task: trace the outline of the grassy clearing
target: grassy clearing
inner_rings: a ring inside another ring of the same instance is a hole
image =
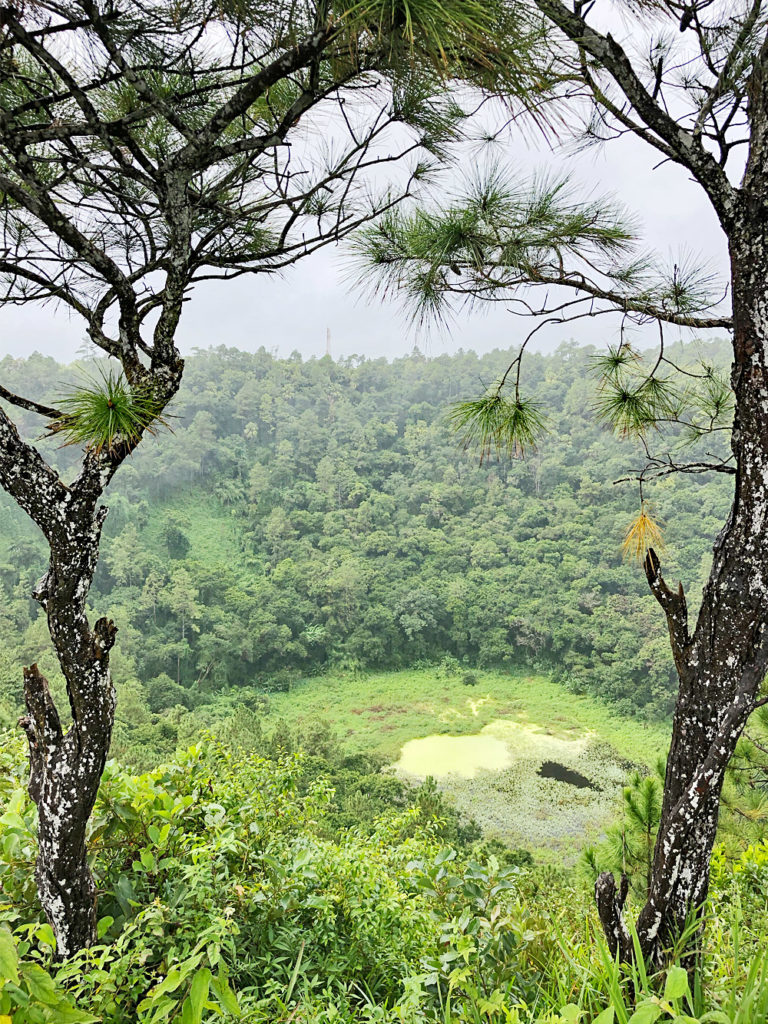
[[[593,698],[573,695],[546,678],[495,672],[479,673],[477,686],[467,687],[456,677],[443,678],[424,669],[354,678],[330,676],[303,681],[288,693],[272,696],[270,718],[305,728],[327,719],[349,749],[380,753],[393,761],[393,771],[416,783],[431,774],[455,804],[478,821],[486,835],[500,838],[511,846],[529,849],[540,859],[556,863],[573,863],[586,843],[597,840],[615,815],[623,783],[631,766],[650,765],[664,752],[668,737],[667,724],[648,726],[616,715]],[[543,762],[553,762],[586,777],[592,788],[579,788],[564,780],[539,776]]]
[[[164,555],[166,551],[162,538],[162,532],[169,515],[180,525],[190,542],[188,559],[210,568],[240,566],[242,559],[242,553],[238,543],[238,529],[232,511],[201,488],[189,488],[177,499],[157,504],[160,514],[153,515],[144,528],[143,541],[159,555]]]
[[[669,736],[669,723],[648,725],[620,716],[592,697],[575,695],[542,676],[491,672],[477,673],[478,685],[471,687],[463,685],[459,677],[440,678],[434,670],[373,674],[361,677],[329,676],[300,681],[289,693],[271,695],[271,718],[283,718],[291,725],[308,726],[320,720],[328,720],[348,748],[361,751],[373,751],[395,760],[406,741],[437,734],[474,735],[499,718],[539,727],[547,735],[570,740],[590,731],[597,739],[610,743],[621,760],[650,765],[665,751]]]

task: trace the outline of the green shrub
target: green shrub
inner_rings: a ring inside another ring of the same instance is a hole
[[[294,1024],[656,1024],[764,1024],[768,1019],[768,971],[766,967],[768,844],[753,845],[734,864],[720,850],[715,857],[702,967],[693,984],[678,965],[649,978],[641,963],[620,971],[602,944],[589,890],[574,872],[516,865],[514,851],[497,857],[493,843],[446,845],[438,790],[427,784],[414,806],[385,804],[383,814],[359,827],[340,826],[338,798],[322,771],[323,757],[296,753],[267,757],[206,738],[161,768],[136,776],[109,762],[92,821],[90,844],[99,897],[98,943],[63,964],[54,964],[54,934],[41,918],[32,882],[36,814],[24,788],[24,750],[17,736],[0,740],[0,1024],[96,1023],[111,1024]],[[356,780],[375,776],[367,759],[360,755],[335,768],[340,785],[352,791]]]
[[[180,705],[188,709],[192,706],[192,700],[189,691],[172,679],[167,674],[163,673],[152,679],[146,684],[147,700],[150,710],[155,713]]]

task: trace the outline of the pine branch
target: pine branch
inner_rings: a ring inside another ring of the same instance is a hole
[[[704,148],[699,137],[683,128],[648,91],[636,73],[624,49],[610,34],[604,35],[592,28],[581,15],[569,9],[559,0],[535,0],[536,5],[571,41],[591,55],[611,76],[647,127],[663,141],[673,155],[675,160],[690,171],[706,191],[724,226],[731,224],[736,208],[736,191],[716,159]]]

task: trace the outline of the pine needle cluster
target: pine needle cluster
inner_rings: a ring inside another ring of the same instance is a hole
[[[61,436],[65,445],[76,445],[97,453],[112,453],[120,446],[135,447],[145,432],[156,433],[156,425],[166,425],[159,415],[158,407],[149,391],[139,386],[130,386],[122,374],[110,370],[101,372],[97,378],[91,379],[58,403],[63,411],[61,418],[52,422],[49,428],[49,435]]]
[[[728,426],[733,408],[733,395],[727,373],[704,360],[681,367],[667,356],[662,348],[652,367],[628,342],[622,341],[594,359],[594,365],[600,380],[600,393],[597,404],[597,415],[619,435],[627,437],[645,437],[650,429],[674,424],[679,439],[683,444],[692,443],[704,435]]]
[[[631,523],[625,536],[622,546],[622,553],[625,559],[643,560],[649,548],[653,548],[658,551],[663,550],[665,546],[662,529],[663,522],[655,518],[649,505],[646,501],[642,501],[640,513]]]
[[[495,451],[499,455],[517,458],[523,457],[527,449],[534,449],[538,438],[545,428],[545,422],[537,402],[522,399],[517,395],[513,398],[505,396],[498,385],[479,399],[458,402],[453,407],[449,416],[451,425],[458,434],[465,450],[472,448],[479,450],[481,464]]]

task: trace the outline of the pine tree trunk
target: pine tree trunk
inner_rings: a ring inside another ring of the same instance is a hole
[[[86,612],[86,603],[98,557],[102,526],[108,510],[99,500],[119,466],[137,445],[142,433],[109,446],[95,444],[85,450],[77,477],[67,486],[34,446],[24,441],[0,405],[0,484],[40,529],[49,544],[49,567],[33,594],[46,613],[50,635],[66,685],[73,723],[65,733],[45,679],[35,664],[24,670],[24,690],[27,713],[19,722],[28,737],[30,766],[29,792],[38,809],[38,852],[36,874],[40,900],[57,939],[57,957],[64,959],[92,942],[96,934],[96,892],[87,861],[87,829],[110,744],[116,706],[108,659],[117,633],[113,623],[101,617],[91,629]],[[142,366],[127,335],[123,336],[122,363],[131,386],[150,390],[159,415],[180,387],[183,364],[169,337],[163,336],[159,325],[155,331],[155,353],[150,371]],[[62,414],[35,404],[34,411],[54,419]],[[31,407],[16,397],[16,404]]]
[[[727,522],[715,544],[713,562],[694,633],[689,636],[686,604],[682,586],[675,592],[664,583],[658,557],[650,550],[644,566],[651,590],[665,611],[679,682],[660,824],[655,848],[650,889],[636,926],[645,957],[657,964],[707,898],[709,866],[717,829],[720,797],[725,771],[748,717],[760,701],[759,691],[768,669],[768,341],[768,159],[765,82],[754,81],[752,144],[746,174],[729,229],[734,324],[732,382],[736,402],[732,446],[736,467],[734,500]],[[625,892],[617,893],[613,877],[605,873],[598,879],[596,891],[599,913],[612,951],[628,961],[634,955],[622,914]]]
[[[100,532],[106,509],[96,510],[91,495],[68,501],[66,522],[50,535],[51,553],[49,569],[38,585],[34,595],[46,611],[50,632],[67,686],[73,721],[65,734],[46,680],[35,665],[24,670],[24,690],[27,715],[19,721],[28,736],[30,756],[29,794],[38,807],[38,851],[36,875],[40,900],[57,940],[57,954],[61,959],[90,944],[95,937],[95,888],[87,862],[86,831],[109,748],[116,700],[109,670],[109,653],[117,633],[113,624],[101,618],[91,631],[83,608],[97,559]]]
[[[38,808],[38,853],[36,871],[39,899],[57,938],[57,957],[64,958],[93,942],[96,933],[95,888],[87,862],[86,831],[107,753],[111,731],[110,716],[98,715],[101,727],[91,728],[88,733],[74,726],[64,736],[45,679],[34,665],[25,670],[25,697],[29,715],[22,722],[30,740],[30,772],[29,791]],[[108,701],[113,700],[108,675],[99,682]]]

